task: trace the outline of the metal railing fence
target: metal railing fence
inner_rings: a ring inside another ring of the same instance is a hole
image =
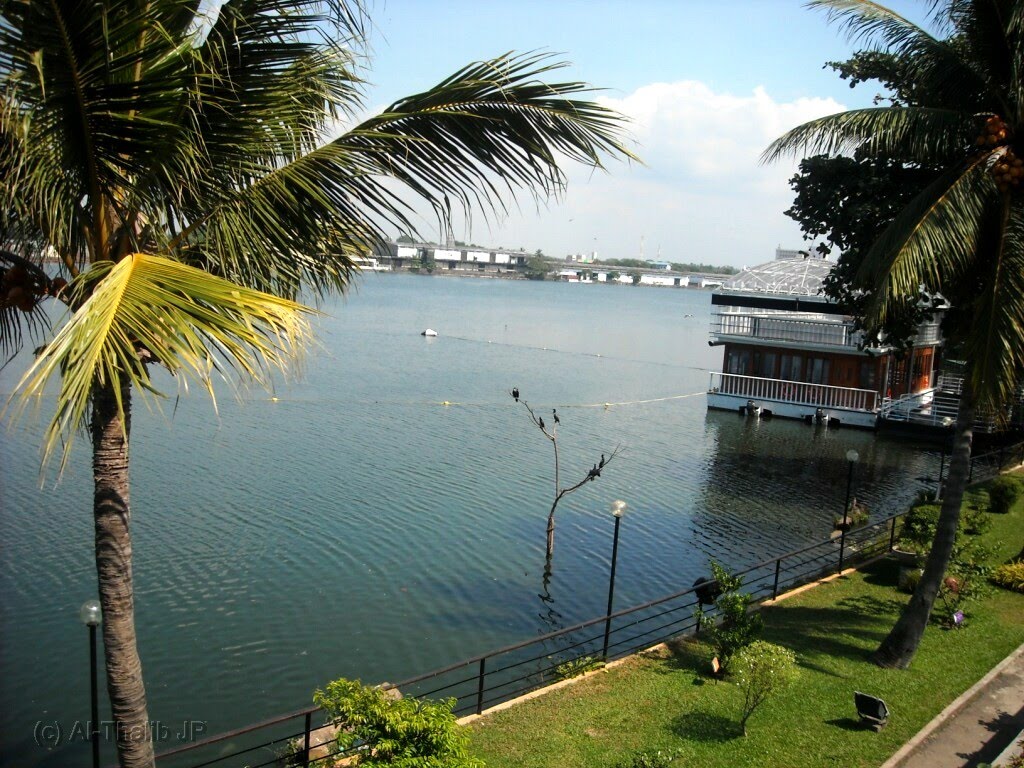
[[[564,676],[560,666],[572,661],[603,660],[626,656],[698,629],[695,613],[698,603],[694,587],[471,658],[392,684],[404,694],[421,698],[455,698],[455,714],[478,714],[490,707],[552,683]],[[326,758],[341,755],[333,742],[329,754],[310,759],[316,729],[325,726],[325,713],[313,706],[158,754],[159,768],[223,766],[326,765]],[[887,552],[893,545],[901,512],[879,521],[762,562],[738,572],[743,578],[743,590],[760,604],[792,588]],[[607,659],[602,658],[605,644],[608,648]]]

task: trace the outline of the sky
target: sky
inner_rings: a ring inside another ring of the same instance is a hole
[[[853,89],[823,64],[847,58],[857,48],[821,10],[809,9],[796,0],[440,0],[371,0],[371,54],[366,101],[373,112],[402,97],[429,88],[466,64],[508,52],[549,51],[570,63],[558,79],[582,80],[604,90],[594,96],[630,118],[631,149],[644,163],[612,162],[604,172],[568,165],[568,187],[560,198],[538,206],[529,194],[521,194],[508,215],[496,220],[475,213],[470,224],[457,223],[454,238],[492,247],[521,247],[553,256],[592,251],[605,258],[640,258],[746,267],[772,259],[775,247],[806,247],[798,226],[783,214],[793,200],[787,181],[796,170],[797,158],[764,167],[758,157],[773,139],[802,122],[853,107],[869,106],[878,89],[870,84]],[[927,20],[924,2],[899,0],[888,5],[918,23]],[[436,222],[424,216],[421,232],[427,239],[438,239]]]

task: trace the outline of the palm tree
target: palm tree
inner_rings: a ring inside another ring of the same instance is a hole
[[[414,208],[400,190],[430,205],[447,228],[454,209],[497,212],[518,189],[546,198],[565,187],[559,164],[568,159],[599,167],[606,157],[626,158],[620,115],[578,96],[590,92],[582,82],[543,82],[561,65],[545,55],[507,55],[465,67],[429,91],[412,96],[327,141],[328,131],[361,109],[362,85],[357,70],[366,18],[357,0],[242,0],[214,6],[189,0],[10,1],[1,5],[0,28],[0,341],[6,354],[18,350],[47,320],[44,297],[65,305],[62,319],[19,384],[12,415],[59,378],[55,415],[44,439],[43,456],[67,455],[77,429],[88,428],[93,442],[95,549],[109,692],[122,766],[152,766],[145,692],[134,628],[128,467],[132,396],[158,399],[149,370],[154,364],[213,393],[213,377],[264,382],[274,369],[285,370],[310,339],[309,310],[294,300],[302,294],[314,299],[346,288],[356,271],[353,259],[383,242],[385,228],[414,233]]]
[[[810,5],[828,9],[830,20],[839,20],[857,41],[879,41],[918,81],[917,95],[904,105],[853,110],[805,123],[776,140],[764,154],[767,160],[802,151],[833,153],[859,150],[864,156],[893,159],[924,166],[940,163],[939,177],[911,200],[865,255],[855,281],[868,294],[866,322],[876,328],[883,327],[923,285],[946,296],[954,306],[943,322],[948,344],[967,362],[951,460],[937,531],[920,583],[899,620],[873,656],[879,665],[906,668],[913,659],[950,559],[969,467],[973,424],[978,409],[999,413],[1008,401],[1024,367],[1024,79],[1024,2],[1020,0],[947,0],[933,4],[933,21],[938,37],[869,0],[818,0]]]

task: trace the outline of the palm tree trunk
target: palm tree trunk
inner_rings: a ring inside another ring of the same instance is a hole
[[[124,385],[120,392],[124,413],[124,420],[119,416],[113,387],[98,383],[94,386],[92,422],[94,489],[95,552],[100,600],[102,607],[102,624],[108,692],[111,706],[120,765],[124,768],[152,768],[155,764],[140,660],[137,649],[134,616],[129,490],[130,386]]]
[[[953,551],[963,496],[969,478],[972,435],[975,407],[968,372],[964,379],[947,481],[945,487],[935,537],[928,555],[922,577],[908,604],[893,628],[872,656],[878,666],[905,669],[911,664],[921,640]]]

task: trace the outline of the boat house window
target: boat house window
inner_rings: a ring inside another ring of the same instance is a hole
[[[815,357],[808,360],[807,375],[807,381],[816,384],[827,384],[829,379],[829,360],[826,358]]]
[[[865,389],[875,390],[877,386],[877,364],[872,360],[862,362],[860,366],[860,376],[859,378],[860,388]]]
[[[750,362],[750,350],[744,349],[730,349],[729,352],[727,366],[727,372],[731,374],[745,375],[748,373]]]
[[[802,365],[802,359],[800,355],[793,354],[781,355],[781,361],[779,378],[792,381],[798,381],[801,379]]]

